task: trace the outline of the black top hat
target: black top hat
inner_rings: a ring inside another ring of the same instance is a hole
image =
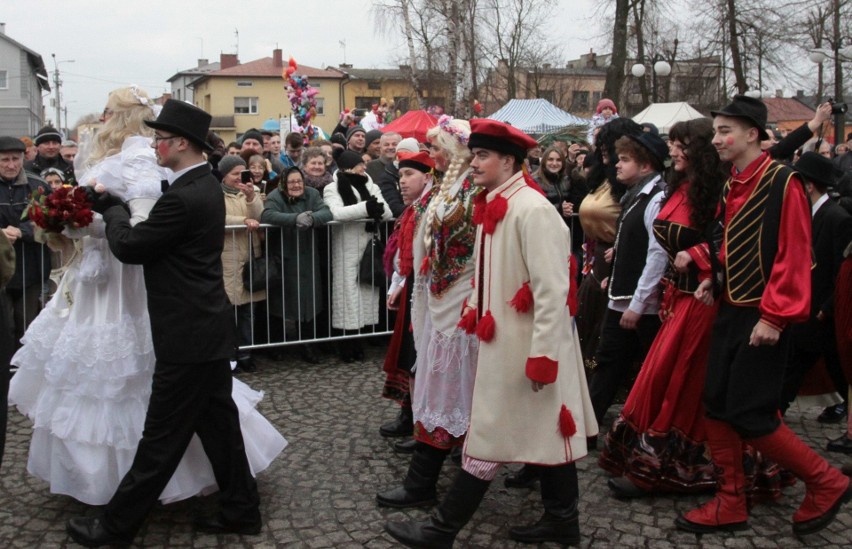
[[[627,135],[628,138],[640,144],[651,153],[653,159],[658,162],[657,169],[661,171],[665,165],[665,161],[669,156],[668,146],[659,135],[648,132],[644,132],[637,135]]]
[[[733,98],[731,103],[719,111],[711,111],[711,115],[715,117],[720,115],[725,116],[740,118],[745,120],[758,129],[760,140],[768,140],[769,136],[765,128],[767,121],[767,110],[766,106],[761,100],[742,95],[738,95]]]
[[[808,151],[803,154],[793,167],[801,175],[804,180],[812,182],[822,191],[834,185],[838,171],[831,160],[817,153]]]
[[[213,147],[206,142],[206,138],[212,118],[208,113],[194,106],[179,100],[169,99],[164,105],[159,115],[155,121],[145,121],[146,125],[152,128],[168,131],[186,138],[207,151],[212,151]]]

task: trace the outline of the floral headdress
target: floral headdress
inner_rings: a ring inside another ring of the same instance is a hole
[[[133,96],[141,105],[149,107],[153,111],[155,116],[158,116],[162,106],[154,104],[151,100],[139,94],[140,88],[135,84],[131,84],[129,88]]]
[[[469,139],[469,133],[464,131],[463,129],[451,124],[454,119],[452,116],[446,115],[442,115],[438,120],[438,126],[441,130],[446,132],[453,136],[462,146],[466,146]]]

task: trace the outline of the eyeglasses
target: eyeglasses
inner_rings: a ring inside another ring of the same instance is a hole
[[[168,141],[172,139],[178,138],[181,136],[162,136],[154,135],[153,139],[155,147],[160,141]]]
[[[297,180],[287,180],[286,183],[288,185],[294,185],[299,184],[297,185],[302,185],[304,184],[304,180],[303,179],[299,179]]]
[[[106,108],[103,111],[101,119],[102,118],[106,118],[111,115],[115,113],[114,112],[112,109]]]

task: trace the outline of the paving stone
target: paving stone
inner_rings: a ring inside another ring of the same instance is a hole
[[[375,492],[398,485],[404,477],[410,458],[391,451],[393,440],[379,437],[378,426],[397,415],[398,405],[381,398],[383,348],[367,345],[363,364],[345,364],[330,356],[322,365],[308,365],[292,358],[276,364],[260,356],[258,373],[239,375],[243,381],[266,394],[258,407],[291,444],[257,480],[265,524],[260,536],[209,536],[192,531],[192,516],[217,509],[216,495],[155,507],[135,541],[137,547],[278,549],[283,548],[352,548],[387,549],[400,546],[382,530],[386,520],[426,520],[431,509],[395,510],[376,507]],[[786,489],[782,501],[755,506],[746,532],[698,536],[673,529],[674,517],[706,500],[708,496],[655,497],[624,501],[613,499],[605,482],[610,476],[597,467],[597,451],[579,462],[581,548],[696,548],[707,549],[831,547],[852,547],[852,505],[843,509],[834,523],[824,531],[801,541],[792,535],[790,520],[805,494],[802,483]],[[26,466],[31,428],[29,420],[10,409],[6,453],[0,475],[0,548],[74,547],[65,534],[65,522],[72,517],[95,511],[66,496],[50,494],[46,483],[27,474]],[[514,465],[500,472],[470,523],[458,536],[457,548],[523,548],[508,539],[508,527],[535,522],[543,513],[539,489],[527,490],[505,489],[503,481]],[[841,435],[845,425],[824,426],[815,421],[820,409],[799,410],[794,407],[786,414],[789,425],[834,465],[844,464],[846,457],[824,453],[825,440]],[[438,483],[439,495],[445,494],[460,468],[447,460]],[[606,416],[610,422],[619,411],[615,406]],[[556,548],[555,544],[541,544],[540,549]]]

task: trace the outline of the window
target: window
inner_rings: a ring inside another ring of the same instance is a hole
[[[6,70],[0,70],[0,89],[8,89],[8,71]]]
[[[258,97],[234,97],[234,114],[258,114]]]
[[[404,114],[409,110],[410,98],[408,97],[396,96],[398,97],[394,97],[394,110],[397,110]]]
[[[602,92],[597,91],[599,92],[593,92],[592,97],[592,106],[596,107],[602,98]]]
[[[574,91],[572,97],[572,105],[570,110],[575,111],[589,111],[589,91]]]
[[[537,95],[539,99],[544,99],[553,104],[555,99],[555,94],[554,90],[545,90],[543,89],[538,91]]]
[[[324,113],[324,98],[320,97],[316,97],[316,111],[317,115],[323,115]]]
[[[381,97],[377,97],[355,96],[355,108],[362,109],[371,109],[373,104],[379,103]]]
[[[372,80],[367,82],[367,88],[370,90],[381,90],[382,86],[380,81]]]
[[[236,85],[238,86],[236,87],[252,87],[254,82],[250,81],[237,81]]]

